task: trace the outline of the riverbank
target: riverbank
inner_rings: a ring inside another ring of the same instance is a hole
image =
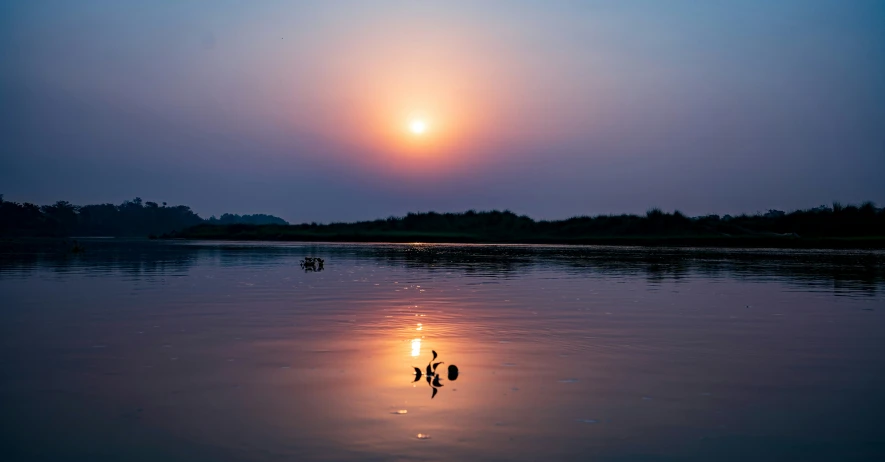
[[[620,246],[675,247],[826,249],[885,249],[885,237],[819,237],[807,238],[789,235],[712,236],[707,235],[669,236],[595,236],[581,237],[485,235],[473,233],[389,232],[370,233],[362,232],[313,232],[277,226],[238,226],[198,226],[184,231],[163,236],[167,239],[247,241],[320,242],[403,243],[503,244],[605,245]]]

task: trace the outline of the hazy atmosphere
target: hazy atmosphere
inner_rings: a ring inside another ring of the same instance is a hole
[[[535,461],[654,462],[885,462],[885,118],[885,0],[393,1],[0,0],[0,429],[0,460],[31,462]]]
[[[882,1],[604,2],[414,2],[212,2],[16,1],[0,3],[0,191],[7,200],[44,204],[63,199],[78,204],[124,201],[135,197],[190,206],[203,217],[224,212],[274,214],[292,222],[368,219],[428,210],[508,209],[540,219],[677,208],[690,215],[804,208],[837,201],[885,203],[885,7]]]

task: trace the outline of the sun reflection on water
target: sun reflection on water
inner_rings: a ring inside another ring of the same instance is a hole
[[[420,356],[421,340],[420,338],[416,338],[411,341],[411,356],[414,357]]]

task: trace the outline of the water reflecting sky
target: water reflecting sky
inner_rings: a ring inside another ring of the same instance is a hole
[[[215,244],[88,241],[85,255],[72,256],[53,251],[5,256],[0,262],[2,349],[3,450],[15,460],[589,460],[872,460],[885,455],[885,432],[877,422],[885,409],[885,294],[885,253],[668,250],[518,246]],[[440,380],[438,388],[415,378],[413,367],[425,368],[434,349],[443,363],[459,367],[458,380]],[[324,272],[304,272],[297,263],[308,254],[327,259]]]

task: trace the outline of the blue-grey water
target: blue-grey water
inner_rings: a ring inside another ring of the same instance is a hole
[[[634,461],[812,461],[885,460],[885,252],[607,248],[603,247],[216,243],[86,240],[84,253],[12,251],[0,257],[0,399],[3,414],[0,459],[14,461],[565,460]],[[441,372],[437,381],[415,380],[414,367],[425,368],[436,350],[441,371],[451,364],[459,367],[456,381]],[[325,258],[324,271],[304,271],[298,263],[305,255]]]

